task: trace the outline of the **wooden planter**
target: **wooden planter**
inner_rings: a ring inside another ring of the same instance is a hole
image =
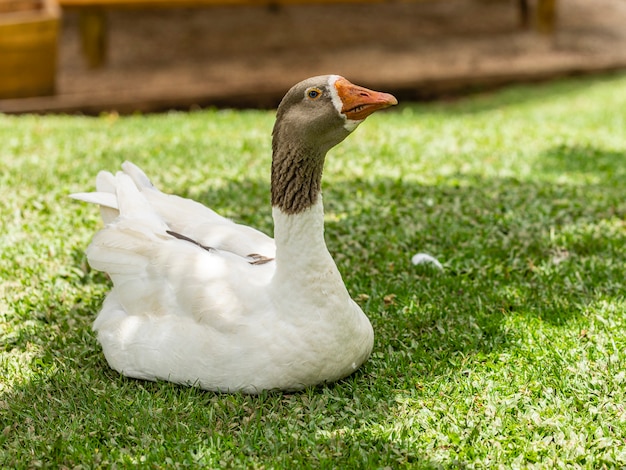
[[[19,98],[54,94],[57,58],[57,43],[60,21],[60,10],[55,0],[0,0],[0,99]]]

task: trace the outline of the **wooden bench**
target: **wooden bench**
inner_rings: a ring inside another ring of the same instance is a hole
[[[223,6],[279,6],[299,4],[363,3],[382,3],[388,0],[226,0],[58,0],[59,5],[63,8],[79,10],[79,24],[82,48],[90,67],[99,67],[105,62],[107,47],[106,9],[118,8],[177,8]],[[541,33],[552,33],[555,27],[556,17],[556,0],[537,0],[535,25]],[[526,29],[531,25],[531,18],[528,0],[517,0],[520,20],[520,25]]]

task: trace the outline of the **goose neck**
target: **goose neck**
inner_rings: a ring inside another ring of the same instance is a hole
[[[294,144],[275,144],[271,172],[271,198],[272,206],[279,209],[286,214],[296,215],[306,211],[319,202],[321,193],[321,182],[325,156],[325,152]]]
[[[274,237],[276,244],[276,257],[279,267],[283,261],[290,264],[299,263],[309,265],[322,260],[326,262],[330,257],[324,239],[324,214],[321,193],[319,193],[315,204],[298,213],[287,213],[277,206],[273,207],[274,231]]]

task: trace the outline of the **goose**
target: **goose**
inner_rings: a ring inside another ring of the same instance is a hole
[[[395,96],[358,86],[337,74],[309,78],[291,87],[278,106],[272,137],[271,194],[274,239],[253,228],[233,222],[198,202],[159,191],[140,168],[127,161],[116,174],[101,170],[96,177],[96,191],[72,194],[72,198],[100,205],[104,227],[95,234],[85,253],[91,268],[107,273],[113,284],[93,325],[109,367],[128,377],[153,381],[168,381],[218,392],[257,394],[265,390],[295,391],[311,386],[333,382],[352,374],[371,355],[374,339],[373,327],[365,314],[352,299],[325,244],[321,181],[326,152],[342,141],[373,112],[397,104]]]

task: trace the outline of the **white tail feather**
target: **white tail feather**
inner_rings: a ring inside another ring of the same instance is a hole
[[[169,238],[166,232],[169,227],[162,221],[139,191],[130,177],[120,171],[114,178],[116,195],[105,193],[94,193],[88,194],[90,200],[92,195],[101,200],[108,196],[116,196],[116,200],[119,207],[119,217],[112,223],[96,234],[87,251],[89,262],[93,268],[106,272],[112,275],[121,274],[136,274],[144,270],[151,255],[150,251],[151,243],[160,238]]]
[[[90,203],[98,204],[100,207],[101,217],[105,224],[108,224],[114,221],[119,215],[117,199],[115,194],[107,192],[91,192],[89,193],[78,193],[70,194],[70,198]]]
[[[144,188],[149,188],[159,191],[151,182],[147,175],[138,167],[129,161],[125,161],[122,165],[122,168],[126,174],[130,176],[135,184],[140,190]]]
[[[98,205],[113,209],[118,209],[117,198],[115,194],[103,192],[88,192],[83,193],[76,193],[70,194],[70,198],[90,203],[98,204]]]
[[[115,177],[110,172],[106,171],[100,171],[96,178],[96,188],[98,192],[105,192],[114,194],[116,192]]]

